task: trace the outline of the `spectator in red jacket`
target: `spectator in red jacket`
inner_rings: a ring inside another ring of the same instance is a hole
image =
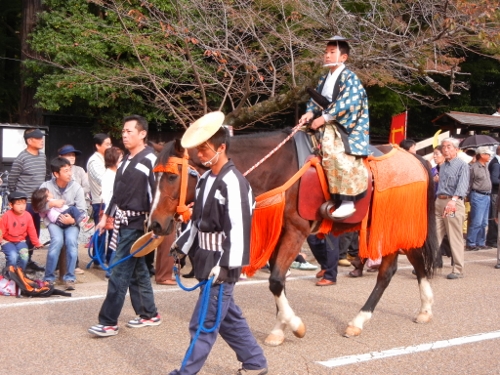
[[[24,270],[28,262],[28,247],[25,238],[29,237],[30,241],[37,248],[42,246],[38,238],[32,217],[26,210],[27,202],[27,194],[20,192],[13,192],[8,197],[10,209],[0,219],[0,234],[1,248],[6,258],[6,266],[19,266]]]

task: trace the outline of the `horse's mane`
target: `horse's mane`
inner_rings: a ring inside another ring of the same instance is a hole
[[[181,156],[176,148],[176,141],[173,141],[166,143],[158,156],[157,163],[157,164],[162,165],[167,163],[168,159],[172,156]]]

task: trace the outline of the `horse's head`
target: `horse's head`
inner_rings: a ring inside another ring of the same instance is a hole
[[[187,205],[194,201],[195,193],[195,188],[198,178],[198,174],[192,167],[188,165],[188,158],[187,154],[180,144],[179,139],[165,144],[159,156],[154,170],[156,174],[156,190],[151,209],[149,221],[149,227],[157,235],[168,235],[175,229],[176,223],[188,209]]]

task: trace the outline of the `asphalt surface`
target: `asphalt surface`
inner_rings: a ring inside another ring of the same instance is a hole
[[[303,339],[297,339],[288,329],[284,344],[279,347],[267,347],[262,344],[273,326],[275,313],[274,300],[268,289],[267,274],[260,270],[254,278],[236,284],[235,297],[247,319],[254,334],[263,347],[269,363],[269,375],[338,374],[500,374],[500,270],[495,270],[496,249],[466,252],[465,279],[447,280],[445,276],[450,272],[450,261],[445,257],[445,267],[431,282],[435,296],[434,317],[430,324],[420,325],[412,322],[420,306],[417,282],[405,257],[399,256],[399,269],[360,337],[347,339],[342,336],[347,325],[364,303],[375,284],[376,273],[366,273],[362,278],[352,279],[346,275],[351,268],[340,267],[337,286],[315,287],[315,271],[293,270],[287,282],[287,295],[293,308],[306,324],[307,332]],[[156,303],[163,318],[161,326],[132,329],[124,325],[135,316],[128,297],[119,320],[120,331],[116,337],[96,338],[87,333],[87,328],[97,323],[97,315],[107,288],[103,270],[91,269],[79,277],[72,297],[30,298],[0,297],[0,313],[2,317],[0,362],[1,373],[14,375],[73,374],[166,374],[179,367],[189,343],[188,324],[198,292],[185,292],[174,286],[161,286],[153,283]],[[219,338],[200,375],[235,374],[240,365],[231,349]],[[47,250],[39,250],[34,257],[43,264]],[[80,260],[87,261],[86,249],[80,248]],[[338,366],[329,368],[320,362],[330,361]],[[347,365],[339,362],[340,357],[347,357]],[[193,285],[195,281],[183,279],[186,285]]]

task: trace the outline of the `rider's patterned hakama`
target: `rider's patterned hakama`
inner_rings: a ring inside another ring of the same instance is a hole
[[[368,155],[369,137],[369,124],[368,101],[366,92],[357,76],[348,69],[344,69],[340,74],[338,79],[339,91],[337,96],[329,106],[323,111],[312,99],[308,102],[307,111],[312,112],[317,116],[324,114],[329,115],[331,120],[326,123],[322,143],[323,164],[329,184],[330,192],[334,198],[345,200],[357,200],[363,197],[366,191],[368,174],[362,158]],[[326,74],[320,78],[317,89],[320,93],[327,76]]]

